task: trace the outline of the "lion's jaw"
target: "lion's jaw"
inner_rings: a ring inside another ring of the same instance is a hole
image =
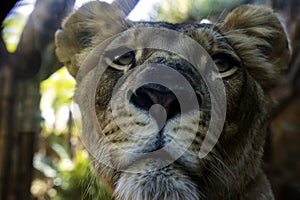
[[[171,139],[176,137],[176,133],[171,131],[177,125],[178,127],[180,117],[170,120],[166,124],[163,135],[165,135],[167,143],[166,145],[162,147],[158,144],[159,138],[154,136],[146,141],[139,147],[124,149],[120,151],[113,152],[114,161],[116,161],[116,169],[122,169],[117,172],[118,178],[114,184],[114,195],[118,200],[141,199],[170,199],[174,200],[185,199],[193,199],[197,200],[201,195],[198,182],[194,180],[200,179],[202,168],[201,160],[198,155],[199,150],[195,143],[189,144],[184,143],[192,140],[195,138],[189,138],[189,134],[187,132],[181,133],[187,137],[181,137],[180,140],[175,140],[172,145],[168,145]],[[199,126],[198,134],[205,134],[206,127]],[[141,143],[141,141],[131,139],[132,144]],[[123,148],[125,148],[132,145],[126,143]],[[129,152],[138,152],[133,155]],[[188,149],[182,148],[186,146],[190,147]],[[187,120],[185,115],[183,119]],[[194,152],[190,150],[194,148]],[[138,136],[133,138],[140,138]]]
[[[198,182],[200,181],[203,167],[202,162],[198,155],[200,148],[201,141],[200,137],[195,138],[195,136],[205,135],[207,130],[205,123],[209,117],[202,112],[196,111],[180,115],[166,121],[163,129],[159,133],[153,134],[155,125],[150,125],[151,121],[149,115],[136,110],[136,108],[131,107],[132,114],[125,117],[129,122],[132,117],[139,124],[149,121],[149,127],[149,131],[136,127],[135,132],[131,137],[123,138],[127,135],[121,131],[123,130],[116,131],[121,140],[114,144],[116,148],[108,152],[114,158],[113,168],[118,169],[114,176],[118,178],[112,184],[114,195],[118,200],[141,199],[170,199],[174,200],[185,199],[193,199],[197,200],[201,195],[201,189]],[[191,133],[193,121],[199,122],[196,127],[195,133]],[[103,172],[102,178],[105,178],[107,172]],[[112,128],[112,124],[109,123],[105,125]],[[188,125],[180,127],[180,123]],[[202,120],[199,121],[199,114]],[[100,156],[97,160],[101,160]],[[110,134],[107,138],[110,139]],[[138,116],[132,113],[138,114]]]
[[[127,172],[121,174],[116,186],[115,193],[116,199],[120,200],[139,199],[170,199],[174,200],[187,199],[192,199],[197,200],[200,196],[196,185],[184,171],[175,165],[171,165],[158,170],[150,171],[146,171],[139,173],[125,173]],[[133,167],[141,167],[147,163],[139,163]]]

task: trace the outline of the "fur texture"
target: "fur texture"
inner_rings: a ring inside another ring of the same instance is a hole
[[[120,129],[112,115],[112,109],[110,103],[113,89],[119,79],[126,71],[117,70],[112,67],[108,67],[99,81],[95,93],[94,100],[85,97],[88,91],[92,92],[90,86],[79,77],[76,98],[82,110],[93,110],[97,117],[97,121],[89,120],[93,113],[88,112],[83,116],[89,127],[95,127],[99,123],[103,133],[97,141],[93,141],[98,146],[97,153],[92,156],[95,169],[99,176],[114,193],[116,200],[181,199],[273,199],[273,195],[268,181],[261,168],[261,162],[266,131],[273,102],[267,91],[277,83],[281,71],[287,64],[290,53],[287,36],[276,14],[270,9],[265,7],[248,5],[239,7],[230,13],[224,21],[214,25],[184,24],[171,24],[164,22],[151,23],[143,22],[131,22],[127,20],[122,12],[105,3],[96,1],[86,4],[68,17],[56,34],[57,56],[68,68],[71,74],[76,77],[79,67],[84,67],[83,71],[89,72],[95,65],[83,64],[86,58],[90,59],[92,64],[100,57],[94,56],[88,57],[91,52],[100,44],[110,37],[123,32],[130,28],[151,27],[162,27],[180,32],[190,37],[202,46],[215,61],[220,69],[231,67],[237,67],[232,73],[224,73],[223,79],[226,92],[227,110],[225,123],[221,136],[213,150],[203,159],[199,158],[198,153],[204,138],[207,133],[207,128],[210,117],[210,97],[203,81],[186,61],[179,56],[172,53],[156,49],[143,49],[135,53],[135,60],[134,67],[138,67],[143,64],[162,63],[176,69],[189,81],[196,93],[202,93],[201,110],[194,110],[168,118],[163,129],[153,137],[152,131],[158,128],[154,124],[151,129],[146,129],[151,122],[149,114],[131,103],[128,111],[122,106],[116,108],[118,114],[116,118],[128,128],[129,134]],[[177,141],[166,153],[168,158],[173,158],[175,152],[185,151],[176,161],[160,169],[152,170],[147,169],[156,166],[151,158],[137,159],[123,152],[151,152],[168,144],[179,131],[181,140]],[[150,41],[142,32],[135,31],[131,37],[122,38],[118,43]],[[136,79],[144,79],[147,77],[133,75],[128,77],[117,93],[134,84]],[[191,125],[198,125],[196,136],[187,150],[182,148],[190,138]],[[118,168],[137,170],[138,173],[119,171]],[[181,48],[180,41],[174,41],[169,41]],[[112,163],[116,168],[110,168],[104,163]],[[95,102],[95,108],[90,106],[90,102]],[[184,121],[183,126],[179,127],[180,120]],[[89,131],[82,134],[94,134]]]

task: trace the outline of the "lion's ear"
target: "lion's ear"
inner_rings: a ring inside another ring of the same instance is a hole
[[[62,29],[58,30],[55,35],[56,49],[56,53],[60,61],[67,67],[70,74],[75,77],[83,58],[79,56],[83,51],[83,50],[88,48],[90,49],[94,47],[98,44],[112,36],[124,30],[128,27],[128,22],[125,18],[125,14],[120,10],[104,2],[94,1],[85,4],[65,19],[62,25]]]
[[[220,25],[220,28],[223,33],[228,39],[247,67],[250,74],[261,84],[264,89],[268,89],[274,86],[278,80],[280,72],[287,67],[290,56],[290,50],[289,41],[285,30],[277,15],[271,9],[263,6],[245,5],[234,9],[226,18],[223,24]]]

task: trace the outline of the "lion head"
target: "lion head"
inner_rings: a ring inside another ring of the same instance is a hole
[[[276,83],[289,58],[289,43],[284,29],[277,16],[271,9],[261,6],[244,5],[233,10],[224,21],[216,24],[187,23],[175,24],[164,22],[132,22],[117,8],[102,2],[95,1],[84,5],[66,18],[61,29],[56,32],[57,57],[67,66],[69,72],[77,79],[77,89],[74,100],[79,106],[81,112],[83,127],[82,137],[91,156],[97,174],[114,193],[115,198],[120,200],[143,199],[271,199],[273,195],[268,182],[261,168],[261,162],[266,131],[272,107],[273,101],[268,92]]]

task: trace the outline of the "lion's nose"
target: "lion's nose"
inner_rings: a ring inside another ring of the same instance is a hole
[[[141,109],[146,110],[148,111],[151,107],[153,105],[158,104],[162,106],[165,110],[167,115],[167,119],[169,119],[180,113],[180,111],[181,111],[179,102],[174,93],[167,88],[156,84],[147,84],[137,89],[132,95],[130,99],[130,102],[137,107]]]

